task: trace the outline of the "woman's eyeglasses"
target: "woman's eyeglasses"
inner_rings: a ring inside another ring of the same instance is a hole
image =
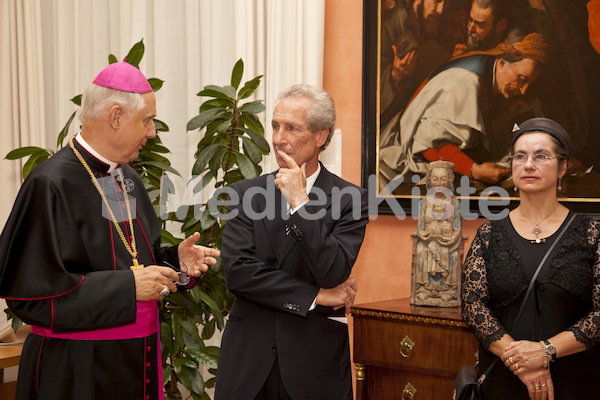
[[[514,163],[523,164],[527,162],[530,156],[531,156],[534,162],[539,165],[546,164],[552,159],[557,157],[550,156],[541,153],[532,155],[524,153],[518,153],[511,157]]]

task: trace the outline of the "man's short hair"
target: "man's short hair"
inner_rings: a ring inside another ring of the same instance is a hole
[[[508,19],[509,13],[509,9],[507,5],[508,1],[504,0],[474,0],[481,9],[487,9],[491,7],[492,10],[493,22],[494,27],[497,23],[497,22],[503,19]]]
[[[116,104],[124,108],[135,112],[141,110],[145,104],[142,95],[139,93],[128,92],[104,87],[91,83],[85,90],[83,94],[81,108],[79,112],[79,118],[82,124],[84,124],[95,120],[110,107]]]
[[[305,84],[296,84],[285,89],[280,93],[277,99],[277,103],[287,97],[298,96],[305,97],[313,101],[307,113],[307,122],[309,130],[313,133],[322,130],[329,130],[328,136],[324,144],[321,148],[322,151],[327,147],[331,140],[335,129],[336,113],[335,106],[333,100],[327,91],[317,87]]]

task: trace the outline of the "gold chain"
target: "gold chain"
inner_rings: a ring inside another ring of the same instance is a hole
[[[134,269],[139,269],[145,267],[137,262],[137,251],[130,204],[127,192],[124,183],[124,178],[120,169],[118,169],[119,176],[121,180],[121,185],[127,209],[129,226],[131,233],[131,245],[128,243],[122,230],[118,223],[116,218],[97,179],[84,159],[78,150],[73,146],[73,138],[68,142],[71,148],[80,162],[88,172],[96,188],[105,204],[107,209],[110,214],[113,223],[122,241],[133,260],[133,265],[129,268]]]

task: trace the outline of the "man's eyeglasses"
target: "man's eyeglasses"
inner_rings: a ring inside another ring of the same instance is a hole
[[[522,164],[526,163],[530,155],[535,163],[540,165],[548,163],[552,159],[558,157],[549,156],[545,154],[539,153],[541,154],[534,154],[532,155],[524,153],[518,153],[511,157],[514,163]]]

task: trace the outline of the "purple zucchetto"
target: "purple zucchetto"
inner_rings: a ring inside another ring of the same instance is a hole
[[[99,73],[93,81],[94,84],[109,88],[128,92],[141,93],[149,93],[154,91],[146,78],[140,70],[132,65],[124,61],[125,62],[114,63],[107,66]]]

